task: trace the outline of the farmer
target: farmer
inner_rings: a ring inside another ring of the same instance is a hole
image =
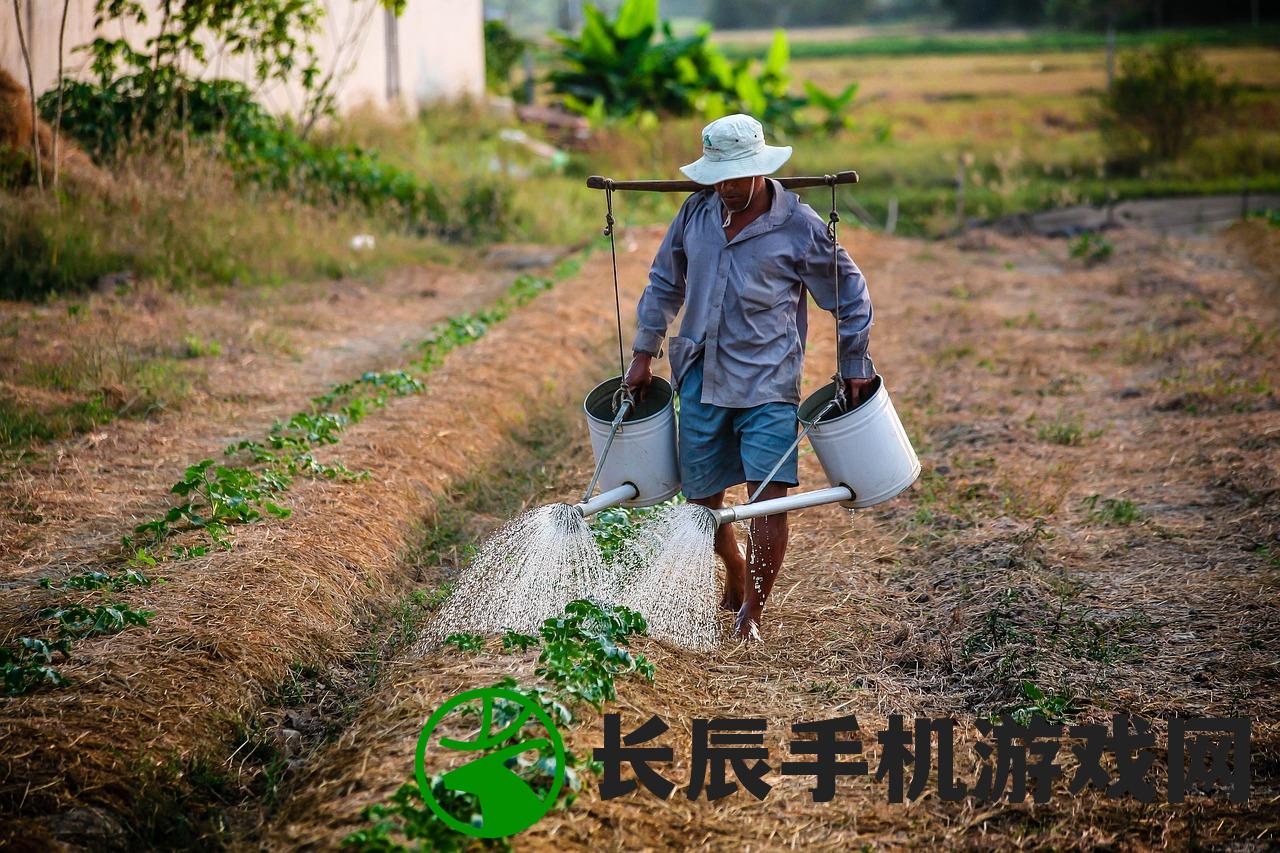
[[[823,219],[807,204],[768,176],[788,161],[792,148],[766,145],[761,123],[740,113],[715,120],[702,130],[703,156],[680,170],[705,189],[688,196],[668,230],[650,269],[649,282],[637,306],[638,327],[624,384],[642,396],[652,378],[651,361],[662,356],[663,337],[683,304],[685,311],[679,334],[668,341],[672,381],[679,391],[679,454],[683,492],[690,502],[713,508],[722,507],[726,489],[745,482],[751,495],[795,440],[807,322],[806,291],[822,309],[835,313],[837,301],[832,242]],[[786,513],[752,519],[746,559],[738,549],[731,524],[717,528],[714,547],[727,569],[722,608],[737,612],[735,632],[741,639],[758,640],[763,609],[783,562],[788,536]],[[838,247],[840,369],[848,401],[862,401],[870,392],[875,370],[867,352],[873,311],[864,277],[845,250]],[[797,484],[797,452],[793,449],[758,500],[779,498]]]

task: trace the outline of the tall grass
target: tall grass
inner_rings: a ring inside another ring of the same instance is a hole
[[[387,224],[338,208],[304,204],[281,194],[238,184],[217,157],[194,150],[183,164],[141,152],[123,161],[111,186],[100,192],[84,191],[55,195],[26,191],[0,194],[0,297],[49,297],[93,287],[105,276],[118,273],[122,279],[147,279],[178,287],[207,284],[268,283],[369,273],[419,257],[448,255],[437,247],[399,235]],[[373,231],[381,243],[377,252],[356,252],[349,247],[352,235]]]

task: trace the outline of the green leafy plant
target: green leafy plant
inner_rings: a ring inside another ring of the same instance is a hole
[[[206,341],[196,334],[187,334],[183,339],[180,354],[183,358],[215,357],[221,354],[221,344],[215,340]]]
[[[182,78],[182,68],[191,58],[203,63],[213,56],[246,59],[257,83],[298,81],[307,99],[301,113],[308,128],[321,116],[333,112],[333,74],[324,75],[312,40],[320,31],[327,6],[320,0],[170,0],[154,11],[138,0],[94,0],[95,39],[79,49],[89,54],[91,69],[102,84],[130,78],[142,91],[141,107],[145,114],[181,116],[186,101],[172,83]],[[408,0],[365,0],[375,2],[397,15],[402,13]],[[140,31],[149,34],[139,41],[129,36]]]
[[[1037,434],[1040,440],[1067,446],[1076,446],[1083,443],[1084,431],[1083,423],[1078,416],[1068,417],[1060,413],[1053,421],[1043,425],[1038,429]]]
[[[1259,220],[1273,228],[1280,228],[1280,208],[1269,208],[1264,210],[1250,211],[1245,218]]]
[[[292,511],[270,500],[274,494],[287,488],[288,478],[276,469],[257,472],[244,467],[216,465],[213,459],[206,459],[187,468],[182,478],[171,488],[171,492],[188,499],[183,503],[173,507],[162,517],[136,526],[133,533],[153,545],[185,530],[201,530],[219,547],[230,548],[229,529],[232,525],[252,523],[262,518],[264,513],[280,518],[287,518]],[[133,545],[133,540],[126,537],[126,544]]]
[[[59,654],[66,658],[70,657],[71,640],[65,637],[52,641],[28,637],[20,637],[16,648],[0,647],[0,672],[3,676],[4,694],[10,696],[22,695],[44,685],[59,686],[66,684],[66,680],[52,665],[55,661],[54,655]]]
[[[538,637],[513,631],[507,631],[502,638],[502,646],[504,651],[525,651],[538,645],[539,640]]]
[[[1084,260],[1087,265],[1093,265],[1109,259],[1114,254],[1114,245],[1103,235],[1090,232],[1085,232],[1074,238],[1068,244],[1069,253],[1071,257]]]
[[[67,577],[60,584],[56,584],[48,577],[40,578],[38,584],[41,588],[53,590],[106,590],[119,592],[131,586],[149,586],[154,583],[151,579],[135,568],[129,567],[119,574],[113,574],[109,572],[91,570]]]
[[[444,645],[451,646],[462,652],[479,651],[484,648],[484,637],[478,634],[462,632],[449,634],[443,641]]]
[[[808,103],[822,110],[825,115],[819,127],[826,133],[831,134],[852,126],[852,120],[846,113],[856,96],[859,88],[859,83],[851,83],[839,94],[828,94],[810,81],[806,80],[803,85],[808,98]]]
[[[355,145],[330,146],[304,138],[295,127],[272,116],[254,100],[250,88],[236,81],[190,79],[176,70],[158,77],[148,71],[95,81],[65,79],[38,99],[43,116],[52,121],[61,103],[63,127],[100,161],[111,161],[145,139],[162,143],[181,130],[181,141],[204,140],[222,155],[238,178],[309,202],[342,205],[354,204],[412,232],[458,238],[484,237],[505,229],[509,218],[504,195],[495,192],[492,183],[473,181],[457,204],[459,215],[451,219],[448,206],[435,188],[407,172],[383,161],[376,153]]]
[[[1068,715],[1073,712],[1074,698],[1069,691],[1046,693],[1031,681],[1024,680],[1021,684],[1021,689],[1025,702],[1009,710],[1009,715],[1016,724],[1023,726],[1029,725],[1034,716],[1038,715],[1051,723],[1065,723]]]
[[[663,508],[686,501],[682,494],[658,505],[641,508],[613,507],[602,511],[591,518],[590,526],[597,545],[606,563],[615,560],[622,552],[633,535],[639,522]]]
[[[626,507],[613,507],[602,511],[591,518],[590,526],[597,545],[600,549],[602,558],[608,563],[613,562],[624,547],[633,531],[633,512]]]
[[[810,102],[790,94],[789,45],[784,32],[778,29],[762,62],[742,58],[732,63],[710,40],[710,26],[703,26],[690,36],[676,37],[669,22],[660,20],[657,0],[624,0],[612,21],[592,3],[585,6],[581,34],[555,36],[561,47],[559,67],[547,76],[553,91],[567,108],[599,122],[611,118],[651,120],[658,114],[685,115],[699,114],[711,118],[738,111],[750,113],[775,130],[794,132],[801,128],[798,110]],[[841,95],[827,101],[835,107]]]
[[[489,90],[501,94],[511,93],[511,72],[528,48],[528,43],[517,37],[502,20],[491,19],[484,22],[485,64],[486,85]]]
[[[1126,526],[1144,520],[1146,517],[1136,503],[1128,499],[1102,498],[1097,494],[1093,494],[1083,500],[1082,505],[1087,509],[1087,517],[1092,521],[1099,521],[1111,525]]]
[[[634,612],[622,607],[605,609],[590,601],[580,600],[566,605],[565,616],[547,620],[541,629],[542,650],[535,673],[558,687],[566,696],[586,701],[598,708],[606,701],[615,698],[614,676],[621,673],[636,672],[652,681],[654,667],[641,655],[634,655],[624,647],[627,637],[645,631],[644,619]]]
[[[136,610],[126,605],[112,602],[91,608],[79,603],[42,609],[38,616],[53,620],[56,624],[58,632],[62,638],[81,639],[92,636],[115,634],[130,626],[147,626],[149,618],[155,615],[153,611]]]

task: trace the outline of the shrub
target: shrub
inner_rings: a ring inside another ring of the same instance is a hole
[[[76,292],[105,275],[128,267],[128,260],[121,254],[95,244],[90,235],[47,210],[35,211],[6,199],[0,202],[0,259],[0,299],[21,299],[41,297],[51,294]]]
[[[55,121],[60,92],[63,105],[61,130],[74,137],[98,162],[112,162],[139,139],[177,141],[176,135],[183,132],[197,137],[220,135],[232,140],[245,140],[274,124],[274,120],[254,101],[247,85],[231,80],[193,80],[176,72],[124,74],[92,83],[66,78],[38,98],[39,110],[47,122]]]
[[[103,83],[62,80],[63,128],[83,143],[99,161],[111,161],[142,142],[172,147],[193,137],[212,141],[238,178],[317,204],[359,205],[370,213],[383,215],[404,229],[420,235],[432,232],[459,239],[499,237],[509,231],[511,215],[507,197],[491,182],[471,182],[458,202],[456,219],[435,187],[382,160],[376,153],[356,145],[328,145],[305,138],[289,124],[279,122],[254,101],[248,86],[229,80],[195,80],[176,74],[158,77],[161,96],[145,88],[157,75],[125,75]],[[49,118],[57,108],[58,86],[40,97],[40,108]],[[180,115],[175,115],[171,104],[180,104]]]
[[[507,25],[499,20],[487,20],[484,25],[485,63],[486,86],[491,91],[507,95],[511,90],[510,78],[512,70],[519,61],[527,48],[527,43],[515,36]]]
[[[1176,159],[1188,151],[1197,138],[1231,110],[1240,89],[1238,82],[1221,82],[1194,46],[1184,41],[1170,40],[1152,48],[1126,54],[1121,58],[1121,69],[1108,93],[1102,97],[1102,126],[1104,137],[1114,157],[1123,160],[1137,153],[1152,162]]]

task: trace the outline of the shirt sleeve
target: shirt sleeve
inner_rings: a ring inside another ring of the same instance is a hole
[[[840,373],[846,378],[873,378],[876,372],[868,352],[873,310],[866,279],[845,249],[837,243],[835,249],[839,286],[839,301]],[[797,260],[797,268],[806,288],[821,308],[834,314],[837,309],[836,276],[832,270],[833,244],[828,234],[826,224],[811,207],[803,215],[808,224],[809,237],[801,248],[801,255]]]
[[[668,328],[683,304],[686,290],[687,259],[684,247],[685,222],[690,209],[698,194],[688,197],[666,232],[649,271],[649,281],[637,305],[637,329],[632,351],[645,351],[661,355],[661,347]]]

